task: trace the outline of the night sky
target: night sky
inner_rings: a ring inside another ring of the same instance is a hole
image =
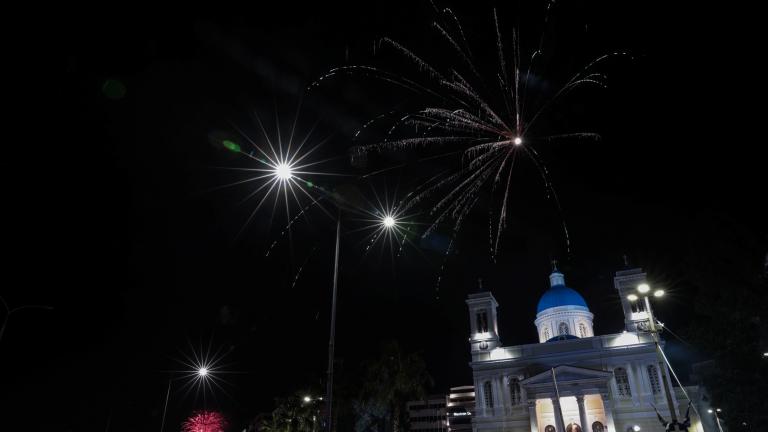
[[[367,79],[346,76],[303,96],[304,88],[332,67],[348,64],[389,64],[371,53],[375,39],[384,35],[427,53],[436,39],[429,26],[434,14],[428,2],[364,2],[342,5],[251,2],[250,6],[192,6],[163,12],[143,7],[66,11],[80,18],[64,19],[64,11],[51,11],[9,37],[5,149],[2,165],[2,296],[10,305],[49,304],[54,311],[26,310],[13,315],[0,342],[2,414],[18,430],[151,430],[159,426],[169,370],[184,368],[176,361],[200,345],[224,352],[228,384],[205,402],[225,412],[237,426],[272,408],[273,399],[303,389],[320,388],[326,366],[333,250],[333,219],[315,210],[265,258],[265,252],[285,224],[285,214],[267,207],[237,236],[256,202],[237,204],[251,192],[248,186],[209,190],[242,177],[217,167],[246,166],[242,158],[215,145],[217,136],[238,138],[234,125],[259,138],[254,111],[273,129],[276,111],[287,125],[302,100],[297,130],[304,134],[317,122],[313,137],[328,139],[317,151],[323,170],[347,175],[318,179],[324,187],[353,189],[372,200],[371,190],[399,198],[440,167],[439,162],[419,163],[417,155],[373,154],[365,167],[349,165],[353,131],[378,114],[400,106],[419,106],[419,96]],[[347,230],[342,239],[337,338],[338,374],[354,374],[362,360],[375,355],[382,342],[395,339],[410,351],[421,351],[435,380],[434,393],[471,383],[465,298],[482,281],[500,302],[500,333],[504,344],[535,343],[535,305],[547,285],[552,259],[557,259],[569,285],[583,294],[595,316],[596,334],[621,331],[623,319],[611,278],[625,256],[671,294],[656,312],[673,329],[683,329],[691,317],[690,300],[696,293],[689,263],[717,247],[722,238],[742,245],[737,259],[762,259],[766,253],[765,170],[761,85],[751,64],[755,29],[729,10],[677,10],[647,2],[565,2],[554,9],[543,78],[561,81],[586,61],[604,52],[626,48],[634,58],[610,63],[608,89],[574,92],[546,121],[553,130],[599,131],[602,140],[552,143],[539,148],[560,197],[561,216],[533,168],[521,167],[510,223],[495,263],[489,259],[487,201],[468,219],[441,274],[440,237],[406,246],[394,260],[386,248],[363,255],[362,235]],[[475,49],[493,66],[492,3],[439,2],[456,10]],[[498,12],[504,29],[520,25],[524,49],[542,30],[541,2],[514,6],[502,1]],[[200,401],[176,388],[171,393],[166,430],[173,430]],[[671,340],[670,354],[682,362],[698,358]],[[360,174],[395,165],[402,167],[365,181]],[[570,232],[570,253],[564,246],[561,222],[564,218]],[[375,143],[382,133],[373,132],[360,143]]]

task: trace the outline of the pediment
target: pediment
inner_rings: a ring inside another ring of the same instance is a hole
[[[562,365],[554,368],[555,376],[558,383],[580,382],[591,381],[607,381],[613,376],[612,372],[576,367],[574,366]],[[525,386],[534,386],[543,384],[552,385],[553,379],[552,369],[548,369],[538,374],[521,381],[521,384]]]

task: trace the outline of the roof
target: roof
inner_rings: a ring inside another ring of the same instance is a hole
[[[547,290],[542,296],[539,301],[537,309],[537,314],[547,309],[564,306],[580,306],[588,309],[586,302],[580,294],[574,290],[564,285],[554,285]]]

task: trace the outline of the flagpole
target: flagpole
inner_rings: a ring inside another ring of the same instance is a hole
[[[554,366],[551,370],[555,391],[556,399],[556,408],[559,413],[559,422],[558,426],[562,432],[566,432],[566,430],[564,422],[564,418],[560,401],[559,389],[558,389],[555,369]]]

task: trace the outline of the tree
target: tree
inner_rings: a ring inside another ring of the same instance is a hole
[[[722,409],[722,419],[731,430],[743,430],[742,422],[756,430],[768,421],[768,360],[763,357],[763,352],[768,351],[768,320],[766,316],[768,309],[768,269],[765,262],[768,250],[768,238],[723,218],[710,216],[696,223],[689,243],[690,252],[684,263],[688,279],[696,286],[698,293],[692,301],[695,315],[685,334],[712,360],[713,366],[703,373],[701,378],[712,399],[711,405]]]
[[[272,411],[271,415],[261,421],[259,430],[267,432],[317,432],[319,428],[320,415],[316,400],[305,402],[302,394],[298,393],[289,397],[276,399],[276,408]]]
[[[404,353],[396,340],[383,345],[380,356],[367,364],[364,375],[365,379],[361,391],[360,401],[356,406],[363,411],[358,411],[358,415],[368,415],[373,419],[383,407],[385,414],[385,422],[390,432],[400,432],[403,422],[402,413],[407,401],[422,398],[426,395],[426,388],[432,384],[432,380],[426,370],[426,365],[422,357],[415,353]],[[369,430],[377,429],[369,426]]]

